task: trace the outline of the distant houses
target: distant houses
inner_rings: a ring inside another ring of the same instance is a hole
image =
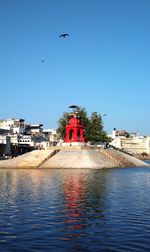
[[[11,118],[13,119],[0,120],[0,129],[6,130],[7,131],[11,134],[20,134],[24,133],[25,129],[25,120],[23,119],[17,119]]]
[[[150,156],[150,136],[142,136],[136,133],[130,133],[124,130],[118,130],[114,129],[111,135],[108,135],[112,138],[112,142],[110,144],[111,146],[115,146],[114,147],[124,151],[132,155],[145,158]]]
[[[10,119],[0,120],[0,158],[2,159],[8,157],[13,157],[35,149],[47,149],[49,146],[54,145],[57,143],[57,134],[55,129],[43,129],[43,124],[26,124],[24,119],[15,119],[14,118]]]

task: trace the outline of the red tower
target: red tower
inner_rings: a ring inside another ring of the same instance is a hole
[[[70,119],[68,124],[66,126],[66,135],[64,141],[65,142],[71,143],[74,142],[85,142],[84,133],[84,128],[79,119],[78,119],[76,114],[73,114],[73,118]]]

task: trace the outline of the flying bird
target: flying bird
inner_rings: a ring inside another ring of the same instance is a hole
[[[45,59],[43,59],[42,58],[41,63],[44,63],[45,61]]]
[[[64,39],[67,35],[68,36],[70,35],[67,33],[63,33],[65,34],[62,34],[58,37],[63,37]]]

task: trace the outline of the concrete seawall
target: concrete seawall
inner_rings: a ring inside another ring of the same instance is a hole
[[[47,150],[35,150],[12,159],[0,161],[0,168],[38,168],[36,169],[43,168],[82,168],[100,169],[104,168],[125,167],[148,166],[150,165],[136,158],[118,151],[111,149],[91,148],[87,147],[80,147],[76,148],[71,146],[72,147],[62,148],[57,147]]]
[[[50,159],[45,162],[41,167],[42,168],[91,168],[95,169],[107,167],[116,167],[116,163],[114,161],[110,160],[106,157],[99,153],[95,150],[77,150],[70,149],[66,150],[62,150],[57,153],[58,154],[54,156]]]
[[[4,160],[0,161],[0,168],[37,168],[41,165],[48,159],[58,151],[55,150],[35,150],[28,153],[24,154],[12,159],[6,160]]]

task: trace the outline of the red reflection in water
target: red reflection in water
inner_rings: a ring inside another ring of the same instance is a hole
[[[67,217],[65,221],[68,225],[67,226],[67,236],[72,237],[83,236],[83,232],[82,234],[80,230],[84,228],[86,224],[85,225],[84,210],[84,204],[86,200],[85,194],[86,188],[86,182],[84,177],[74,176],[67,176],[65,180],[65,187],[64,187],[66,202],[66,207],[65,211],[66,213],[66,217]],[[63,239],[67,239],[69,238],[65,238]]]

